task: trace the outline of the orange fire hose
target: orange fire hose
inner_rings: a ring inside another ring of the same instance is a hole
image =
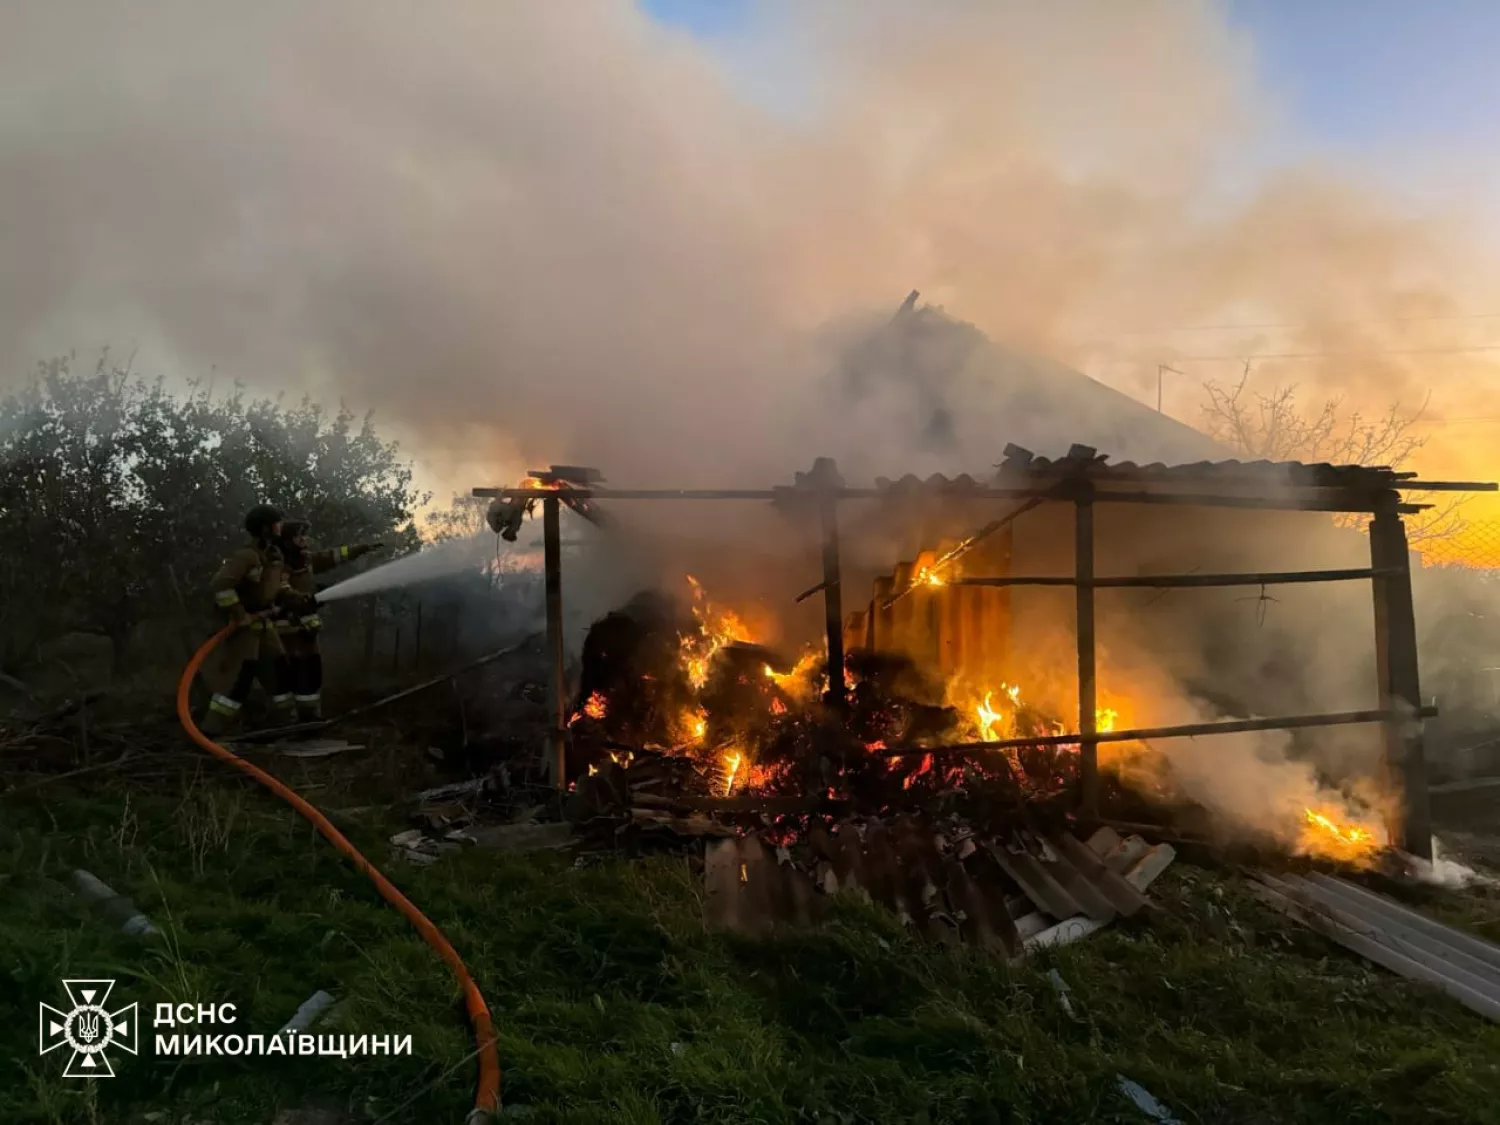
[[[205,659],[235,628],[228,625],[202,644],[187,663],[178,685],[176,702],[179,721],[192,740],[217,758],[247,774],[287,802],[373,882],[380,895],[397,909],[450,968],[459,982],[478,1048],[479,1076],[471,1122],[498,1115],[500,1103],[500,1070],[492,1021],[488,1007],[461,958],[442,932],[342,835],[321,812],[278,779],[210,739],[198,727],[192,718],[189,697],[191,686]]]

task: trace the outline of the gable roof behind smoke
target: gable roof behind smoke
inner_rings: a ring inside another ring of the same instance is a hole
[[[1049,457],[1062,457],[1074,443],[1107,450],[1120,461],[1175,464],[1231,459],[1235,452],[1189,426],[1056,361],[1027,355],[992,341],[972,325],[956,320],[935,306],[916,306],[918,293],[913,291],[892,320],[851,354],[842,371],[844,394],[857,401],[881,385],[903,391],[915,399],[918,440],[931,451],[984,444],[997,451],[1010,442]]]

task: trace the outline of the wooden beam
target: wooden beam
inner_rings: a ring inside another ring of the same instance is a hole
[[[821,470],[825,483],[819,494],[819,512],[822,535],[823,589],[827,643],[829,698],[834,708],[842,708],[846,702],[840,550],[837,517],[837,469],[832,461],[819,458],[814,467],[815,474]]]
[[[1385,710],[1356,711],[1211,722],[1097,732],[1092,736],[1095,743],[1144,741],[1158,739],[1271,730],[1289,730],[1344,725],[1386,723],[1397,717],[1393,712]],[[1080,744],[1080,733],[1064,734],[923,746],[901,747],[872,751],[875,755],[885,757],[907,757],[928,754],[945,754],[1039,746],[1062,746]],[[1433,718],[1439,713],[1436,707],[1427,706],[1416,711],[1416,718]]]
[[[1127,588],[1201,588],[1298,584],[1363,580],[1399,575],[1399,569],[1356,568],[1339,570],[1209,574],[1117,576],[1095,577],[1090,584],[1096,589]],[[1017,586],[1074,586],[1079,580],[1066,576],[1001,576],[997,577],[971,577],[952,580],[951,585],[1008,587]]]
[[[1423,730],[1418,714],[1421,704],[1418,655],[1410,572],[1409,549],[1404,525],[1391,504],[1370,522],[1371,566],[1383,573],[1373,584],[1375,641],[1380,707],[1393,715],[1384,725],[1385,758],[1388,783],[1400,796],[1400,824],[1390,825],[1393,844],[1429,862],[1432,858],[1432,831]]]

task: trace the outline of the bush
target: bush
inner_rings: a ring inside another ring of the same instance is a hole
[[[360,421],[344,407],[332,415],[308,399],[289,407],[279,400],[249,399],[240,387],[223,397],[196,383],[180,394],[134,375],[105,354],[91,373],[78,373],[67,358],[43,364],[27,387],[0,400],[0,670],[13,670],[49,638],[70,631],[99,632],[112,639],[117,667],[125,663],[137,625],[151,617],[172,619],[199,630],[212,620],[204,587],[228,550],[243,539],[240,523],[248,508],[265,501],[312,522],[314,536],[327,544],[379,538],[401,550],[417,546],[413,512],[423,501],[395,444],[379,438],[368,415]]]

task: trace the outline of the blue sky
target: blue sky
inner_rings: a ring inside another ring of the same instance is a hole
[[[1285,115],[1292,143],[1313,148],[1386,155],[1467,143],[1489,147],[1500,122],[1500,0],[1225,0],[1230,22],[1250,33],[1255,41],[1263,84]],[[644,8],[662,21],[708,37],[730,34],[742,24],[753,0],[640,0]]]

